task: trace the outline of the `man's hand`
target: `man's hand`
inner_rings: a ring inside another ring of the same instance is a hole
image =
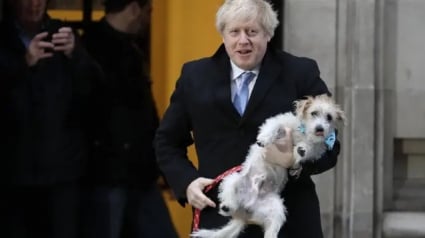
[[[212,207],[216,207],[216,204],[206,196],[203,192],[204,188],[214,182],[214,180],[201,177],[196,179],[190,183],[186,190],[186,196],[189,204],[196,208],[201,210],[208,206]]]
[[[53,49],[54,48],[54,44],[43,40],[47,37],[49,33],[47,32],[43,32],[38,34],[31,40],[26,53],[25,56],[26,61],[28,66],[33,66],[41,59],[51,57],[53,56],[53,53],[48,51],[49,49]]]
[[[266,155],[265,159],[272,163],[277,164],[283,167],[288,168],[292,167],[295,162],[293,154],[293,147],[292,134],[291,129],[287,128],[285,128],[285,133],[284,137],[278,139],[273,143],[265,146],[266,150]]]
[[[52,37],[52,42],[54,45],[54,50],[57,51],[62,51],[68,58],[72,58],[72,53],[75,47],[75,37],[73,32],[71,28],[69,27],[63,27],[59,28],[58,32],[53,34]]]

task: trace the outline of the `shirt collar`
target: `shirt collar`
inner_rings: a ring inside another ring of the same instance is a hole
[[[24,45],[25,45],[25,48],[28,48],[31,41],[34,36],[35,35],[31,35],[16,21],[15,20],[14,25],[17,30],[19,37]]]
[[[231,75],[231,80],[235,80],[243,73],[248,71],[240,68],[234,63],[230,60],[232,70]],[[249,72],[252,72],[256,75],[254,76],[258,76],[259,72],[259,66],[258,66],[253,69],[254,70],[249,70]]]

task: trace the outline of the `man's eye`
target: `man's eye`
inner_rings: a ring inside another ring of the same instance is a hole
[[[238,35],[238,31],[236,30],[230,30],[229,33],[230,36],[237,36]]]
[[[249,36],[253,36],[257,35],[258,31],[254,30],[249,30],[248,33]]]

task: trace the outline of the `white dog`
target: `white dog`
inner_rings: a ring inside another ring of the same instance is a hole
[[[290,112],[277,115],[266,120],[260,128],[256,143],[251,146],[245,161],[240,172],[231,174],[224,178],[219,187],[220,214],[224,216],[231,216],[232,218],[225,226],[219,229],[201,229],[192,233],[191,237],[206,238],[232,238],[237,237],[247,224],[258,224],[264,229],[264,238],[276,238],[282,226],[286,220],[286,209],[280,196],[288,178],[288,169],[293,163],[293,168],[298,168],[301,161],[309,159],[319,159],[327,148],[325,140],[336,128],[338,122],[344,122],[345,118],[344,113],[327,94],[295,101],[296,115]],[[287,129],[292,130],[293,150],[293,161],[282,161],[282,151],[287,151],[282,147],[286,146],[283,140]]]

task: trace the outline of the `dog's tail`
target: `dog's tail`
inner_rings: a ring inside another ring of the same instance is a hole
[[[233,219],[228,222],[225,226],[219,229],[201,229],[192,233],[189,237],[198,238],[236,238],[239,234],[244,228],[246,224],[243,220],[233,218]]]

